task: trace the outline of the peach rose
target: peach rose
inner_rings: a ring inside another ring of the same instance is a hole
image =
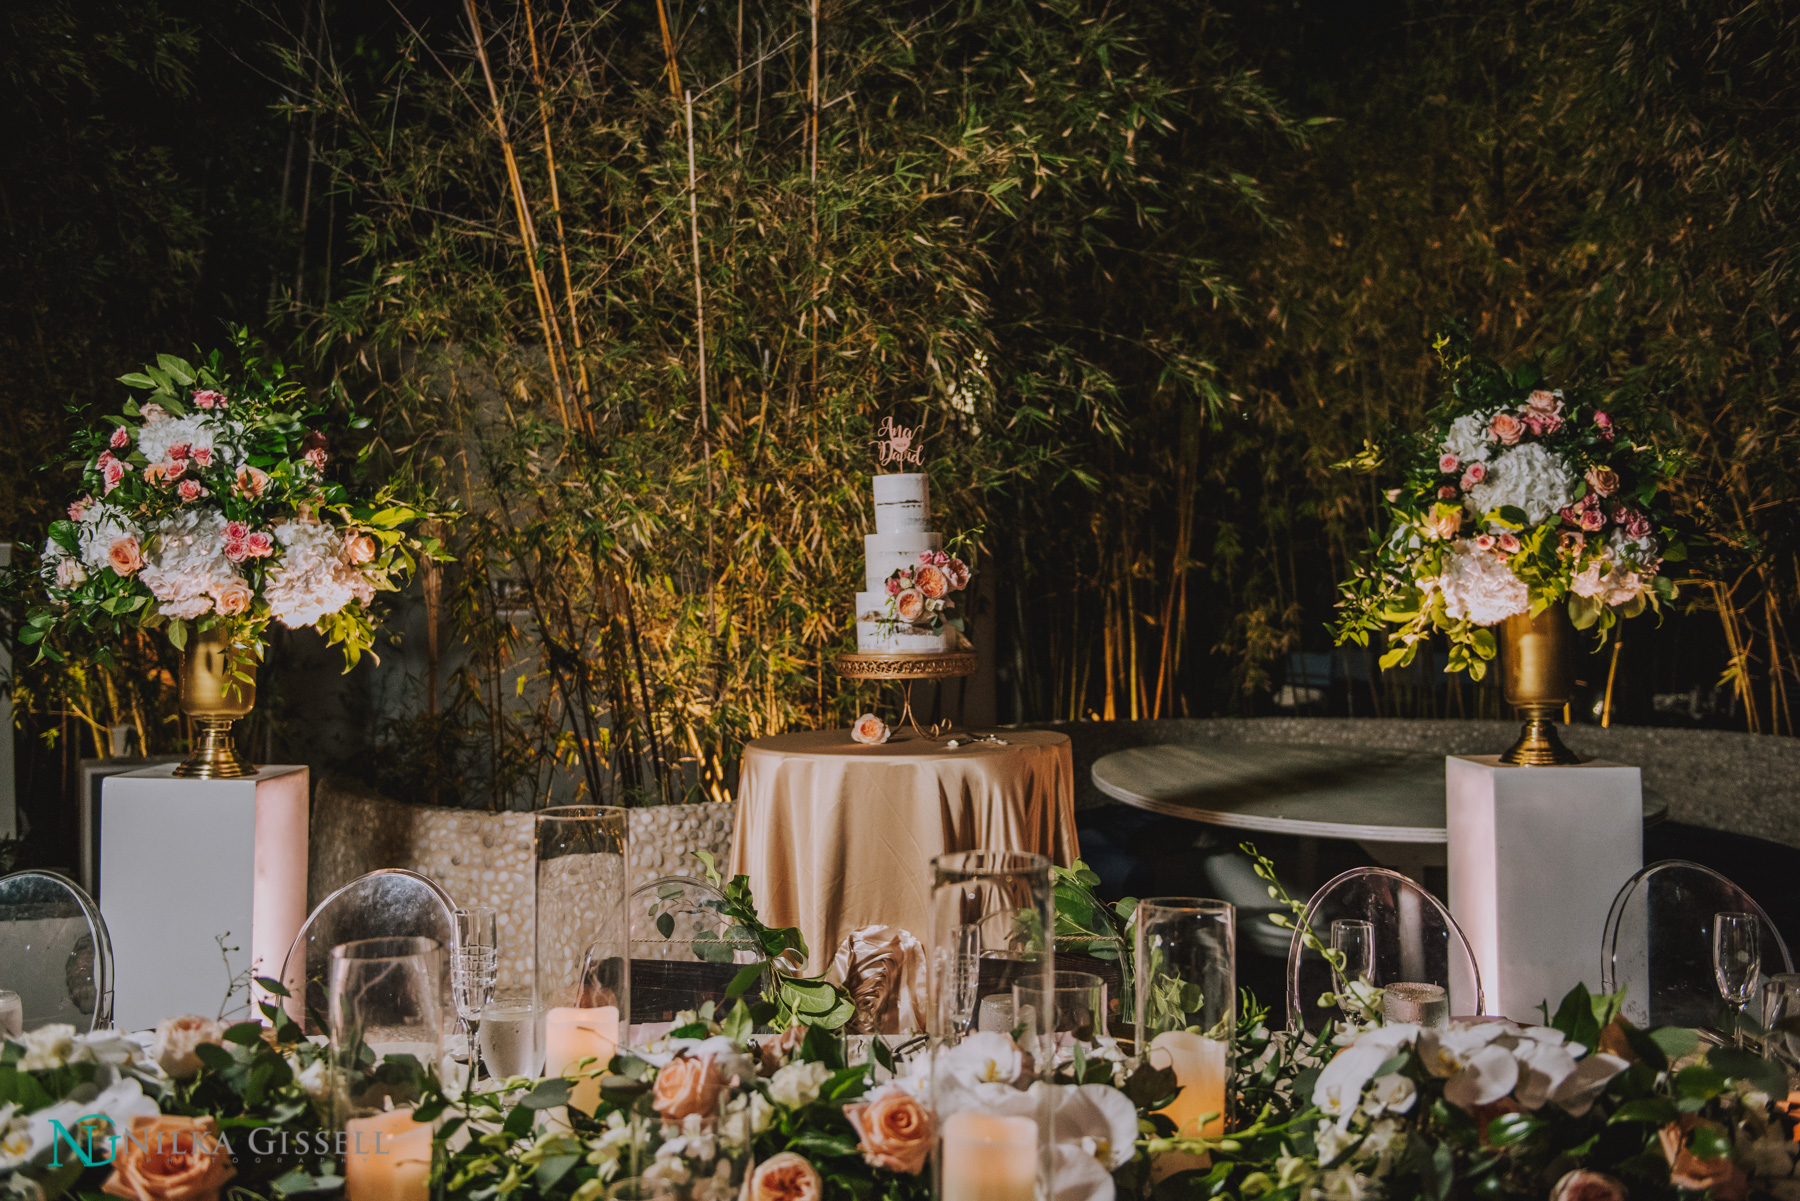
[[[1628,1192],[1622,1183],[1612,1176],[1589,1170],[1573,1170],[1562,1176],[1552,1188],[1549,1201],[1626,1201]]]
[[[904,589],[894,597],[896,612],[901,620],[910,623],[916,622],[925,612],[926,595],[917,588]]]
[[[875,1167],[913,1175],[920,1173],[931,1151],[935,1132],[932,1117],[910,1092],[891,1084],[870,1092],[864,1103],[845,1106],[845,1114],[857,1132],[865,1162]]]
[[[1460,531],[1464,511],[1459,507],[1452,507],[1441,505],[1425,518],[1425,529],[1431,536],[1441,539],[1453,539]]]
[[[747,1201],[818,1201],[823,1192],[822,1182],[817,1171],[807,1159],[793,1152],[782,1152],[757,1165],[750,1177],[746,1191]]]
[[[1617,472],[1609,468],[1595,466],[1589,468],[1585,477],[1590,489],[1600,497],[1611,497],[1618,489],[1621,483]]]
[[[223,1186],[237,1174],[230,1163],[229,1149],[220,1136],[213,1117],[193,1118],[173,1115],[141,1116],[133,1117],[128,1136],[118,1139],[112,1174],[102,1187],[105,1193],[135,1201],[216,1201]]]
[[[374,537],[366,533],[357,533],[347,539],[345,545],[345,555],[347,562],[358,565],[370,562],[377,555],[378,543]]]
[[[234,579],[216,591],[214,595],[217,611],[224,615],[237,615],[247,611],[253,600],[253,593],[245,582]]]
[[[1688,1134],[1700,1124],[1719,1129],[1718,1124],[1692,1115],[1684,1115],[1679,1121],[1663,1126],[1657,1133],[1661,1149],[1670,1166],[1670,1180],[1676,1187],[1697,1192],[1709,1190],[1715,1201],[1743,1201],[1748,1192],[1747,1180],[1738,1165],[1725,1155],[1714,1159],[1698,1159],[1686,1146]]]
[[[1531,409],[1547,412],[1559,412],[1561,407],[1561,400],[1553,391],[1538,389],[1531,392],[1527,399],[1527,404]]]
[[[667,1121],[678,1122],[690,1114],[709,1117],[715,1112],[723,1081],[717,1064],[710,1058],[696,1058],[684,1056],[670,1061],[658,1074],[653,1090],[653,1109]]]
[[[1526,428],[1524,422],[1518,417],[1510,413],[1499,413],[1491,420],[1489,429],[1492,435],[1504,445],[1511,446],[1518,443]]]
[[[128,576],[138,571],[143,565],[142,551],[135,537],[123,537],[113,541],[108,552],[109,565],[121,576]]]
[[[935,599],[942,598],[949,589],[949,583],[945,570],[935,566],[921,566],[917,573],[916,580],[918,589],[928,598]]]
[[[853,740],[861,744],[870,745],[880,745],[888,741],[891,735],[891,730],[880,718],[872,714],[863,714],[854,723],[851,732]]]
[[[159,1064],[170,1077],[180,1080],[192,1077],[200,1071],[202,1065],[196,1054],[196,1047],[203,1043],[222,1045],[225,1027],[216,1020],[198,1015],[188,1015],[164,1020],[155,1028],[153,1053]]]
[[[270,478],[267,473],[255,467],[246,465],[239,468],[235,478],[236,491],[240,495],[254,499],[262,496]]]
[[[185,503],[190,503],[208,494],[198,480],[188,479],[182,481],[179,486],[178,491],[181,500]]]

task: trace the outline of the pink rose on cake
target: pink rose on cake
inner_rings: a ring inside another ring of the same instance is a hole
[[[855,742],[866,745],[880,745],[888,741],[891,735],[891,730],[881,719],[872,714],[862,714],[852,726],[851,735]]]
[[[942,598],[949,590],[949,582],[945,570],[936,566],[921,566],[916,575],[917,587],[927,598],[934,599]]]
[[[917,588],[905,588],[894,597],[895,612],[901,620],[910,624],[916,622],[925,612],[927,599],[924,593]]]

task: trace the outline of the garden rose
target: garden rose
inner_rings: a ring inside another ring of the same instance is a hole
[[[213,451],[211,447],[200,447],[193,451],[193,461],[200,467],[205,468],[211,465]]]
[[[182,480],[178,488],[180,499],[185,503],[190,503],[207,495],[206,489],[195,479]]]
[[[345,546],[345,556],[347,561],[353,564],[364,564],[373,560],[378,550],[378,543],[374,537],[366,533],[358,533],[347,538]]]
[[[198,1073],[202,1065],[196,1054],[196,1047],[203,1043],[222,1045],[225,1027],[216,1020],[197,1015],[188,1015],[164,1020],[156,1026],[153,1053],[159,1064],[168,1075],[177,1080],[186,1079]]]
[[[258,531],[248,535],[245,540],[245,553],[247,557],[257,558],[266,557],[273,553],[274,541],[272,534],[265,531]]]
[[[270,478],[267,473],[255,467],[246,465],[238,469],[235,480],[235,489],[239,495],[253,499],[260,498],[263,494]]]
[[[1560,412],[1562,403],[1560,397],[1553,391],[1542,389],[1536,389],[1529,394],[1526,403],[1528,408],[1538,411],[1552,413]]]
[[[901,620],[910,623],[916,622],[925,612],[927,597],[917,588],[908,588],[897,594],[894,601],[896,612]]]
[[[1480,484],[1486,479],[1487,469],[1485,464],[1478,463],[1470,466],[1461,479],[1461,485],[1466,490]]]
[[[1559,414],[1531,409],[1525,412],[1524,421],[1534,436],[1543,436],[1556,433],[1563,426],[1563,419]]]
[[[1663,1154],[1670,1166],[1670,1180],[1676,1187],[1697,1192],[1709,1190],[1715,1201],[1743,1201],[1748,1192],[1748,1184],[1741,1169],[1728,1157],[1700,1160],[1686,1146],[1688,1133],[1703,1124],[1718,1131],[1717,1124],[1690,1114],[1661,1128],[1658,1133],[1658,1140]]]
[[[1524,422],[1511,413],[1501,413],[1494,416],[1489,425],[1490,434],[1505,446],[1516,446],[1526,429]]]
[[[193,402],[198,407],[204,410],[227,407],[225,394],[210,390],[197,390],[192,395]]]
[[[89,494],[72,503],[68,508],[68,515],[71,521],[80,522],[86,520],[87,515],[96,504],[96,499]]]
[[[179,462],[189,458],[192,450],[191,443],[183,441],[171,444],[168,449],[167,454],[168,459],[174,462]]]
[[[894,1084],[887,1084],[867,1094],[863,1103],[846,1106],[843,1112],[857,1133],[864,1160],[871,1166],[905,1174],[917,1175],[922,1171],[932,1148],[935,1130],[932,1117],[911,1093]]]
[[[119,486],[122,482],[126,472],[125,464],[116,460],[104,465],[102,470],[105,492],[109,493]]]
[[[1589,507],[1581,510],[1578,516],[1578,523],[1584,531],[1592,532],[1600,530],[1605,525],[1605,514],[1597,507]]]
[[[936,599],[944,597],[948,590],[948,580],[944,570],[935,566],[922,566],[917,573],[917,587],[928,598]]]
[[[1589,1170],[1575,1170],[1567,1173],[1558,1180],[1551,1190],[1549,1201],[1626,1201],[1628,1193],[1622,1182],[1609,1175]]]
[[[959,591],[967,587],[970,582],[972,574],[968,565],[958,558],[953,557],[948,565],[944,568],[951,591]]]
[[[184,459],[171,461],[160,467],[161,477],[164,481],[172,482],[184,474],[188,465],[188,461]]]
[[[253,594],[248,585],[241,581],[233,581],[220,587],[214,595],[217,611],[224,615],[237,615],[248,611],[253,600]]]
[[[144,565],[141,549],[137,539],[133,537],[122,537],[114,540],[108,550],[108,561],[113,570],[122,576],[128,576],[138,571]]]
[[[672,1060],[660,1070],[652,1091],[654,1109],[665,1121],[678,1122],[691,1114],[707,1117],[714,1113],[724,1082],[714,1058],[682,1056]]]
[[[1498,537],[1498,547],[1505,554],[1516,554],[1521,548],[1521,542],[1516,536],[1510,533],[1504,533]]]
[[[854,723],[851,732],[854,741],[867,745],[880,745],[888,741],[891,735],[891,729],[879,718],[873,714],[863,714]]]
[[[1443,506],[1438,506],[1425,519],[1425,529],[1431,536],[1441,539],[1454,538],[1461,528],[1463,513],[1462,509]]]
[[[746,1201],[819,1201],[823,1194],[823,1186],[818,1172],[806,1158],[794,1152],[782,1152],[757,1165],[751,1175],[746,1188]]]
[[[1439,462],[1440,472],[1444,474],[1451,474],[1456,472],[1459,466],[1459,461],[1455,455],[1445,452],[1440,458]]]
[[[140,1116],[132,1118],[128,1136],[117,1140],[112,1174],[102,1187],[105,1193],[135,1201],[215,1201],[224,1185],[237,1174],[230,1162],[230,1149],[220,1136],[215,1119],[210,1116],[195,1118],[174,1115]]]
[[[1454,500],[1458,495],[1456,487],[1448,485],[1444,485],[1439,487],[1437,495],[1440,500]]]
[[[1620,482],[1618,474],[1612,469],[1593,465],[1587,470],[1585,478],[1590,488],[1594,493],[1603,498],[1612,496],[1618,489]]]
[[[116,427],[109,441],[109,446],[113,449],[122,449],[130,443],[130,434],[125,426]]]

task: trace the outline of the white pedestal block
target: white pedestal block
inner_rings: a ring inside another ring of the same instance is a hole
[[[1639,768],[1601,762],[1565,767],[1502,767],[1497,756],[1447,757],[1448,882],[1451,912],[1474,947],[1489,1011],[1528,1023],[1539,1021],[1538,1006],[1546,1001],[1552,1010],[1577,982],[1598,990],[1602,936],[1609,908],[1618,889],[1642,866],[1643,809]]]
[[[236,780],[174,779],[170,764],[110,777],[104,781],[101,801],[100,904],[114,948],[115,1022],[121,1030],[141,1029],[173,1015],[218,1013],[230,982],[248,969],[256,975],[276,976],[306,914],[309,771],[305,766],[269,766],[254,776]]]

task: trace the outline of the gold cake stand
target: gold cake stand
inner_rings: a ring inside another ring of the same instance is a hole
[[[936,737],[949,728],[949,722],[932,726],[929,732],[919,726],[911,704],[912,683],[924,680],[939,680],[969,676],[977,672],[978,656],[972,651],[955,651],[946,653],[848,653],[838,656],[834,662],[835,669],[846,678],[861,680],[896,681],[902,685],[903,709],[898,725],[908,725],[920,737]]]

